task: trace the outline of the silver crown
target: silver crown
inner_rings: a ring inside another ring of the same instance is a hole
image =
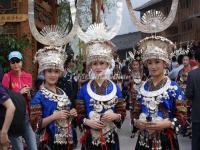
[[[66,59],[66,55],[67,56],[63,48],[61,47],[56,47],[51,46],[47,47],[42,48],[44,49],[39,49],[37,53],[35,55],[34,62],[38,62],[39,66],[38,73],[40,73],[46,69],[57,69],[61,71],[64,71],[64,63]]]
[[[169,57],[172,52],[172,51],[174,47],[174,43],[168,39],[161,36],[153,36],[145,38],[139,42],[139,48],[140,52],[143,56],[143,62],[145,62],[150,59],[160,59],[164,61],[168,64],[169,64]]]
[[[178,57],[181,55],[188,55],[191,50],[192,44],[192,42],[188,42],[187,44],[187,48],[185,49],[184,50],[181,46],[179,49],[175,49],[173,53],[171,53],[171,57],[175,56]]]

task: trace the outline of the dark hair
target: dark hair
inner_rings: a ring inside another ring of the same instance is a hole
[[[183,56],[184,55],[179,55],[177,61],[180,66],[182,64]]]
[[[199,49],[196,49],[195,54],[195,58],[199,63],[200,61],[200,48],[198,48]]]
[[[129,61],[126,61],[125,64],[127,67],[129,65]]]
[[[176,62],[176,56],[173,56],[172,58],[172,62]]]

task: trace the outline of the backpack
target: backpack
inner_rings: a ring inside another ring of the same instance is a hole
[[[14,116],[10,127],[8,133],[9,136],[21,136],[24,132],[24,126],[26,111],[26,105],[24,97],[19,93],[14,92],[6,88],[5,88],[13,103],[16,109],[15,110]],[[5,119],[6,112],[6,108],[2,105],[0,105],[0,128],[1,130]]]

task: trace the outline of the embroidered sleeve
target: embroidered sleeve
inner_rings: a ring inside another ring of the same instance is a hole
[[[131,94],[130,92],[130,107],[129,105],[130,110],[131,120],[134,121],[132,120],[137,119],[139,118],[140,110],[140,104],[137,97],[138,97],[138,91],[135,89],[134,84],[135,83],[131,83],[130,90]]]
[[[122,115],[121,116],[121,120],[120,121],[116,121],[114,122],[117,127],[120,128],[121,128],[121,126],[126,116],[126,106],[125,101],[122,96],[121,90],[120,89],[118,85],[117,87],[117,97],[118,97],[116,101],[117,102],[115,106],[115,113]]]
[[[77,118],[77,122],[78,124],[80,129],[84,128],[83,127],[83,120],[85,117],[85,112],[86,114],[85,109],[84,101],[82,100],[76,100],[76,109],[78,114]]]
[[[31,111],[30,118],[32,127],[34,132],[39,131],[37,130],[41,129],[42,125],[42,108],[40,104],[35,105],[31,106]]]
[[[120,121],[116,121],[114,122],[117,127],[120,128],[121,128],[121,126],[126,116],[126,107],[125,100],[123,99],[118,99],[118,102],[116,103],[115,110],[116,113],[121,115],[121,120]]]
[[[30,116],[31,124],[33,128],[33,129],[35,132],[40,129],[41,129],[42,125],[42,109],[41,100],[41,96],[40,92],[37,92],[35,96],[33,98],[31,102],[31,109],[30,113],[31,111]]]
[[[184,94],[180,87],[176,84],[177,85],[174,85],[175,92],[174,96],[175,100],[175,109],[174,111],[175,115],[173,119],[172,118],[172,123],[174,128],[176,132],[179,132],[181,127],[185,125],[186,121],[187,113],[187,102]]]

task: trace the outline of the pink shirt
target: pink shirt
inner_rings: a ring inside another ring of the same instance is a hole
[[[16,92],[19,92],[21,88],[22,88],[27,85],[32,88],[32,75],[29,73],[25,73],[27,72],[22,71],[20,76],[17,76],[12,70],[10,71],[3,76],[2,85],[8,88],[10,88],[12,88],[10,89]],[[10,83],[10,78],[11,80],[11,84]],[[11,87],[9,86],[11,85],[12,86]]]

